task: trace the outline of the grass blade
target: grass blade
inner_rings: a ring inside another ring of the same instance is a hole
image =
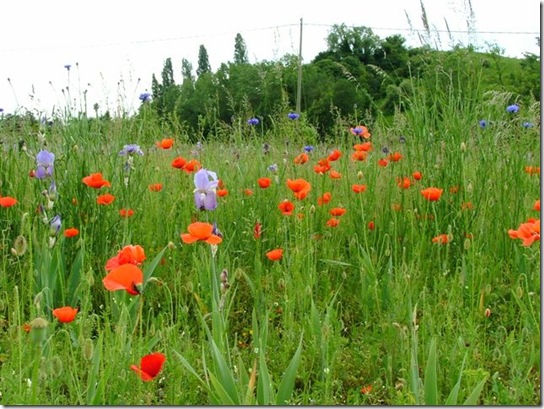
[[[303,336],[302,335],[298,347],[291,361],[284,374],[278,389],[277,397],[276,402],[277,405],[286,405],[291,396],[294,389],[294,386],[297,369],[300,362],[301,357],[302,345]]]

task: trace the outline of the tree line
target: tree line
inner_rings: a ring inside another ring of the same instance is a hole
[[[395,111],[408,109],[410,97],[420,87],[454,86],[454,91],[461,95],[476,85],[481,92],[489,90],[512,92],[513,98],[540,100],[540,57],[526,52],[524,59],[503,58],[499,47],[485,53],[478,52],[472,47],[456,47],[449,51],[437,51],[428,46],[409,48],[401,35],[392,35],[382,39],[367,27],[350,27],[342,24],[333,26],[327,37],[327,49],[319,54],[309,63],[302,65],[301,111],[320,133],[330,133],[338,116],[361,119],[378,115],[391,116]],[[189,132],[197,132],[205,137],[211,132],[215,132],[218,123],[230,124],[253,117],[258,117],[264,130],[271,126],[275,113],[294,111],[297,95],[298,55],[287,54],[277,61],[262,61],[250,65],[246,44],[239,32],[234,39],[233,60],[222,64],[215,72],[211,70],[207,51],[204,45],[200,45],[196,70],[188,59],[181,59],[181,83],[175,83],[172,58],[165,60],[160,79],[152,77],[152,99],[144,101],[162,120],[182,126]]]

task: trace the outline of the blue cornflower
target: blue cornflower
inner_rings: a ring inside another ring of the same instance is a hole
[[[151,94],[148,92],[144,92],[139,95],[139,100],[143,103],[150,101],[151,97]]]
[[[249,125],[254,126],[259,124],[260,123],[259,119],[254,117],[255,118],[250,118],[247,122]]]
[[[69,71],[71,67],[71,65],[69,64],[65,64],[64,67],[66,69]]]
[[[518,113],[520,108],[519,109],[519,105],[515,104],[514,104],[507,106],[506,111],[509,113]]]
[[[314,146],[310,145],[306,145],[305,147],[304,145],[304,150],[309,153],[310,151],[311,153],[314,149]]]
[[[124,156],[136,154],[137,154],[143,157],[144,153],[139,146],[140,145],[134,144],[126,144],[128,145],[124,145],[124,147],[119,153],[120,156]]]
[[[213,210],[217,207],[216,192],[218,181],[216,173],[203,168],[196,172],[194,179],[195,188],[194,193],[195,204],[197,209],[202,210]]]
[[[484,129],[485,128],[488,126],[488,122],[485,120],[480,120],[479,123],[480,128]]]
[[[46,150],[41,150],[36,156],[37,167],[35,175],[36,179],[43,179],[52,176],[54,165],[55,154],[51,153]]]
[[[531,128],[535,125],[533,123],[529,122],[524,122],[523,121],[522,126],[527,129],[527,128]]]
[[[4,111],[4,109],[2,108],[0,108],[0,113],[3,113]]]
[[[278,171],[278,165],[274,163],[274,164],[268,166],[268,171],[275,173]]]
[[[299,118],[299,114],[294,112],[290,112],[288,115],[288,118],[292,120],[297,120]]]

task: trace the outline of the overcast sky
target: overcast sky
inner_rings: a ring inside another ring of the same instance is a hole
[[[146,2],[119,0],[18,0],[3,2],[0,12],[3,17],[0,28],[0,107],[7,113],[30,111],[50,114],[52,108],[66,108],[67,88],[69,84],[70,97],[79,107],[85,93],[89,112],[97,102],[101,113],[108,109],[113,113],[121,103],[126,107],[137,107],[139,93],[150,90],[151,78],[154,72],[159,79],[165,58],[172,58],[176,79],[180,82],[181,58],[188,59],[196,70],[199,45],[206,47],[213,72],[222,62],[233,61],[235,33],[240,33],[246,42],[250,62],[277,59],[288,53],[298,54],[301,17],[303,21],[303,61],[308,64],[318,53],[327,49],[325,39],[332,25],[344,23],[349,26],[368,26],[382,39],[392,34],[402,34],[411,48],[421,45],[415,30],[423,29],[420,0],[338,0],[321,2],[281,0],[263,2],[240,0],[199,0],[191,3],[171,0],[151,0]],[[540,32],[541,4],[535,0],[517,0],[513,2],[493,0],[472,0],[473,20],[468,9],[469,0],[423,0],[430,27],[443,32],[433,34],[432,39],[440,39],[442,49],[451,49],[451,41],[446,31],[448,26],[456,42],[466,45],[472,43],[484,51],[494,44],[502,48],[507,56],[522,57],[524,52],[540,54],[535,38]],[[64,65],[72,65],[68,73]],[[476,32],[467,34],[467,27]]]

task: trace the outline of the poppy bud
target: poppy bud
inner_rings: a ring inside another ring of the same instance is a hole
[[[41,317],[37,317],[30,322],[31,329],[31,333],[33,341],[41,345],[45,340],[47,335],[47,331],[48,321]]]
[[[491,311],[488,307],[487,309],[486,307],[485,312],[484,314],[486,318],[489,318],[491,314]]]
[[[88,338],[84,340],[82,352],[85,360],[89,361],[91,360],[93,356],[94,348],[92,340]]]
[[[167,246],[169,246],[167,247],[171,250],[174,250],[176,248],[175,244],[171,241],[170,241]]]
[[[361,171],[360,170],[357,174],[357,178],[360,179],[364,178],[363,177],[363,172]]]

